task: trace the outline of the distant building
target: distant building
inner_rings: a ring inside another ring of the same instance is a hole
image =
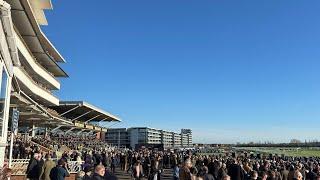
[[[176,148],[180,148],[181,146],[181,134],[177,133],[172,132],[174,133],[172,133],[173,139],[173,147]]]
[[[181,136],[182,146],[184,147],[188,147],[192,146],[192,130],[190,129],[181,129]]]
[[[188,147],[188,135],[186,134],[182,134],[184,133],[180,134],[181,136],[181,147]]]
[[[129,128],[130,140],[130,147],[134,148],[138,145],[160,145],[161,143],[161,130],[153,129],[155,128],[141,127],[136,127],[132,128]]]
[[[172,148],[173,146],[173,137],[172,132],[167,131],[163,130],[161,130],[161,143],[164,147],[165,148]]]
[[[155,147],[167,149],[174,148],[183,148],[192,147],[192,131],[189,129],[181,129],[181,133],[177,133],[153,128],[145,127],[133,127],[128,129],[124,128],[116,128],[108,129],[105,136],[107,144],[114,146],[137,148],[144,146],[145,147]]]
[[[184,134],[192,134],[192,130],[190,129],[181,129],[181,133]]]
[[[105,136],[105,139],[108,140],[108,144],[112,145],[113,146],[127,147],[128,149],[130,146],[130,138],[128,130],[125,128],[114,128],[112,129],[107,129],[107,132]]]

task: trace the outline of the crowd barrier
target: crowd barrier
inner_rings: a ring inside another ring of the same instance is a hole
[[[12,167],[11,167],[13,175],[22,176],[26,175],[26,171],[28,166],[29,160],[30,159],[13,159],[12,162]],[[68,171],[71,173],[79,173],[77,172],[81,171],[81,167],[84,161],[69,161],[67,162],[68,166]],[[55,159],[54,161],[56,161]]]

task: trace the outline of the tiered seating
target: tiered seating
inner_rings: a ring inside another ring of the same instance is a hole
[[[70,149],[75,150],[102,150],[109,147],[108,146],[105,142],[104,142],[93,137],[88,136],[84,137],[73,135],[51,135],[51,136],[45,139],[44,138],[40,136],[32,138],[32,142],[33,141],[37,143],[50,149],[57,151],[61,151],[64,146],[65,146]]]

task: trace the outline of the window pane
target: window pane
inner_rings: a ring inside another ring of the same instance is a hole
[[[2,77],[0,91],[0,136],[2,136],[3,126],[3,122],[5,107],[6,94],[7,90],[6,87],[7,89],[7,82],[8,78],[7,74],[3,68],[2,75]]]

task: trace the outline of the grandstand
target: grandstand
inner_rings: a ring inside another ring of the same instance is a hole
[[[8,157],[9,141],[12,134],[10,133],[12,108],[16,108],[19,112],[19,133],[14,139],[14,145],[21,148],[15,155],[10,165],[13,169],[16,175],[23,175],[28,161],[28,154],[36,149],[46,153],[51,152],[56,152],[62,154],[64,150],[73,149],[80,149],[79,144],[85,142],[86,148],[89,148],[106,146],[104,142],[99,140],[105,133],[107,127],[105,122],[121,122],[120,118],[113,115],[84,101],[61,101],[53,92],[59,91],[61,86],[58,78],[67,78],[68,74],[61,68],[60,64],[66,62],[64,58],[41,30],[41,26],[48,25],[44,11],[52,8],[51,0],[0,0],[0,34],[2,38],[0,42],[0,76],[1,91],[0,112],[0,168],[5,164],[5,157]],[[70,167],[78,168],[70,161]],[[71,137],[73,141],[72,144],[67,140]]]

